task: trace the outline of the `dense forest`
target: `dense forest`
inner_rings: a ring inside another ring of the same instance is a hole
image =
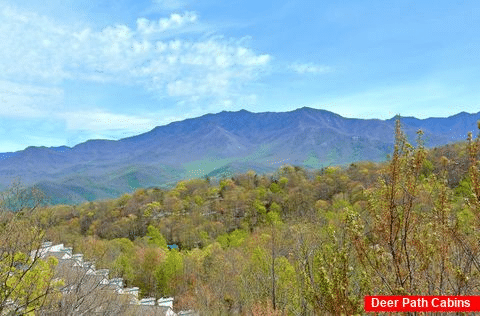
[[[384,163],[360,162],[349,165],[312,170],[286,165],[269,175],[258,175],[253,171],[222,179],[199,179],[179,182],[172,190],[153,188],[141,189],[116,199],[73,205],[43,205],[45,198],[40,192],[15,186],[3,194],[0,221],[0,272],[12,271],[20,275],[13,281],[1,280],[0,307],[10,297],[37,296],[43,299],[24,301],[25,310],[38,311],[59,298],[56,289],[62,281],[52,277],[56,261],[40,261],[35,267],[23,252],[46,240],[70,246],[100,267],[110,269],[112,275],[123,278],[127,285],[140,287],[141,296],[157,297],[175,296],[175,310],[194,310],[204,315],[277,315],[362,314],[364,295],[480,295],[480,181],[479,162],[480,138],[470,135],[466,141],[426,150],[420,130],[414,146],[408,142],[397,120],[394,150]],[[13,262],[32,266],[30,279],[39,280],[36,285],[22,284],[22,269]],[[178,249],[169,250],[169,244],[178,245]]]

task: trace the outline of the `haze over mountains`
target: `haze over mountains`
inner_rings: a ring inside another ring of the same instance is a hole
[[[300,165],[309,168],[319,168],[365,160],[382,161],[391,152],[394,138],[394,118],[387,120],[345,118],[332,112],[304,107],[290,112],[278,112],[252,113],[244,110],[211,114],[158,127],[144,134],[119,140],[90,140],[72,147],[30,147],[18,152],[0,154],[0,190],[18,179],[26,185],[37,185],[51,198],[53,203],[69,203],[115,197],[140,187],[163,186],[171,185],[180,180],[207,176],[212,177],[230,176],[237,172],[244,172],[251,169],[257,172],[270,172],[285,164]],[[476,123],[480,118],[480,112],[473,114],[463,112],[450,117],[421,119],[410,117],[402,118],[404,129],[410,141],[414,143],[417,129],[424,130],[424,140],[428,148],[466,139],[468,131],[476,132]]]

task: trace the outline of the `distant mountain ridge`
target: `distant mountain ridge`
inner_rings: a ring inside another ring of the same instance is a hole
[[[313,168],[317,168],[363,160],[381,161],[390,153],[393,145],[395,117],[387,120],[345,118],[332,112],[305,107],[289,112],[272,112],[254,113],[243,110],[235,112],[221,112],[159,126],[146,133],[119,140],[90,140],[72,147],[30,147],[14,153],[0,153],[0,190],[18,178],[27,185],[36,184],[51,197],[55,203],[68,203],[114,197],[139,187],[166,186],[182,179],[209,176],[228,176],[236,172],[244,172],[250,169],[260,172],[271,172],[286,163]],[[417,129],[423,129],[426,146],[432,147],[466,139],[468,131],[477,131],[476,123],[480,118],[480,112],[473,114],[463,112],[447,118],[418,119],[413,117],[400,118],[407,136],[414,144]]]

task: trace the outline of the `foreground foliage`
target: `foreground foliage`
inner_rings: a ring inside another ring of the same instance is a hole
[[[469,135],[468,141],[426,151],[419,131],[416,148],[408,142],[397,121],[394,150],[388,162],[381,164],[363,162],[344,167],[330,167],[315,171],[308,171],[299,167],[285,166],[272,175],[258,175],[253,171],[214,183],[208,179],[179,182],[173,190],[142,189],[114,200],[87,203],[75,206],[54,206],[35,209],[32,226],[45,234],[46,239],[71,245],[100,268],[108,268],[113,276],[125,278],[126,286],[140,286],[141,295],[157,297],[175,296],[176,309],[193,309],[205,315],[243,314],[266,315],[361,314],[363,310],[363,296],[369,294],[478,295],[480,291],[480,244],[480,175],[478,165],[479,139]],[[54,262],[41,266],[48,277]],[[168,250],[170,244],[177,244],[180,250]]]
[[[0,199],[0,315],[32,315],[44,305],[49,303],[58,293],[57,289],[60,284],[54,277],[54,268],[58,262],[54,257],[47,260],[41,260],[38,252],[44,235],[32,222],[30,218],[35,211],[41,204],[43,199],[41,193],[36,190],[27,190],[16,184],[8,191],[3,193]]]

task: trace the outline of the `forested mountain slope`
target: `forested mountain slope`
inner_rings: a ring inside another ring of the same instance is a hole
[[[138,187],[167,187],[182,179],[229,176],[252,169],[258,172],[271,172],[285,163],[312,168],[320,168],[325,166],[346,164],[357,161],[383,161],[392,149],[394,120],[375,120],[349,119],[328,111],[309,108],[302,108],[291,112],[273,113],[252,113],[244,110],[236,112],[222,112],[157,127],[151,131],[140,135],[115,141],[109,140],[90,140],[73,147],[30,147],[20,152],[0,154],[0,185],[4,188],[17,179],[28,185],[37,185],[52,198],[52,203],[67,203],[119,196],[124,192],[131,192]],[[401,119],[408,139],[413,142],[417,129],[423,129],[427,148],[465,139],[468,132],[475,130],[475,123],[480,117],[480,112],[475,114],[462,113],[446,118],[431,118],[423,120],[408,117]]]
[[[253,171],[223,179],[216,185],[203,178],[179,182],[171,189],[140,189],[116,199],[83,203],[72,206],[61,205],[40,207],[23,218],[23,212],[17,212],[19,218],[29,222],[49,240],[71,246],[97,264],[97,268],[109,268],[112,275],[124,278],[127,286],[139,286],[141,296],[175,296],[175,309],[199,311],[203,315],[281,315],[362,314],[364,295],[480,295],[480,267],[477,262],[479,253],[480,183],[479,159],[480,139],[468,136],[468,140],[428,150],[421,145],[411,146],[397,124],[395,142],[388,162],[361,162],[342,167],[332,166],[316,170],[287,165],[270,174],[259,174]],[[180,250],[168,250],[167,244],[176,244]]]

